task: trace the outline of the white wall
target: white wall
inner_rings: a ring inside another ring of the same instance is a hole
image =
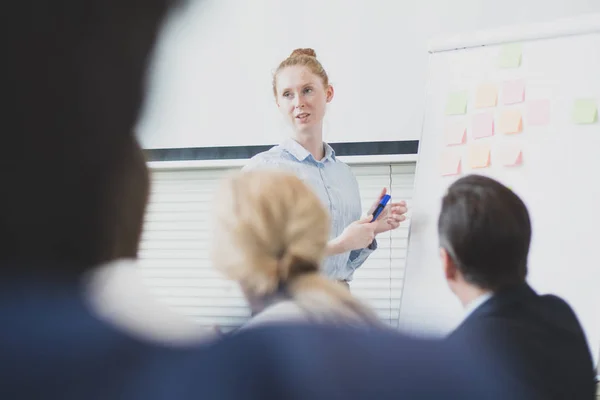
[[[591,12],[600,12],[600,0],[415,0],[411,1],[373,0],[305,0],[301,2],[278,0],[194,0],[184,13],[175,16],[166,27],[156,52],[154,69],[150,76],[148,101],[137,130],[145,148],[195,147],[276,143],[287,134],[274,104],[271,89],[271,70],[296,47],[314,47],[337,92],[326,118],[326,140],[333,142],[419,139],[427,76],[427,40],[433,36],[523,23],[544,21]]]

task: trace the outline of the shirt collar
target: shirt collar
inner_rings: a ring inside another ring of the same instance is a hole
[[[480,306],[488,300],[493,296],[493,292],[487,292],[472,300],[465,308],[465,318],[469,316],[471,314]]]
[[[319,162],[318,160],[314,160],[312,154],[296,141],[294,139],[288,138],[281,145],[282,148],[296,158],[297,160],[302,161],[310,157],[313,160]],[[324,142],[325,154],[322,163],[328,159],[335,161],[335,152],[332,147],[328,144]]]
[[[335,161],[336,157],[335,156],[335,152],[333,148],[327,143],[324,142],[325,152],[325,159],[330,159],[333,161]]]

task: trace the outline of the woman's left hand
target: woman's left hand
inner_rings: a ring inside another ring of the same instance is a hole
[[[375,230],[375,234],[383,233],[395,229],[399,227],[401,223],[406,220],[407,207],[405,201],[401,201],[396,203],[388,203],[377,219],[377,226]],[[387,189],[383,188],[379,197],[369,210],[369,214],[372,214],[382,197],[387,193]]]

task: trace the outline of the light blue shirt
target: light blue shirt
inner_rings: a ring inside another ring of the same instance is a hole
[[[339,236],[347,226],[361,217],[362,209],[358,184],[349,166],[337,159],[334,150],[326,143],[324,159],[318,161],[303,147],[293,139],[287,139],[283,143],[253,157],[243,170],[262,168],[276,168],[293,172],[313,189],[329,212],[332,224],[330,234],[330,239]],[[368,248],[342,253],[328,257],[324,260],[323,269],[325,275],[332,279],[351,281],[355,271],[378,246],[375,240]]]

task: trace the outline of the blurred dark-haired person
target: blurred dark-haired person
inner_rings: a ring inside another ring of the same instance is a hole
[[[9,1],[3,4],[2,41],[4,73],[0,75],[4,108],[1,112],[3,128],[0,176],[3,187],[0,202],[0,399],[103,399],[350,399],[441,398],[480,399],[494,393],[495,377],[482,373],[477,356],[466,356],[454,346],[406,338],[392,332],[369,332],[304,324],[296,326],[259,327],[221,340],[175,347],[103,318],[85,297],[84,280],[102,266],[137,258],[150,182],[144,155],[133,133],[142,99],[146,67],[162,22],[172,2],[165,0]],[[224,252],[236,243],[222,243]],[[122,284],[124,276],[109,274]],[[122,291],[132,289],[124,283]]]
[[[498,374],[530,393],[536,398],[553,399],[592,399],[594,395],[594,375],[592,359],[583,330],[574,312],[565,301],[555,295],[539,295],[527,284],[528,255],[532,232],[528,210],[522,200],[511,190],[494,179],[477,175],[469,175],[454,181],[443,198],[438,224],[441,257],[445,279],[466,310],[466,318],[448,337],[449,342],[470,345],[472,350],[480,353],[491,363]]]

